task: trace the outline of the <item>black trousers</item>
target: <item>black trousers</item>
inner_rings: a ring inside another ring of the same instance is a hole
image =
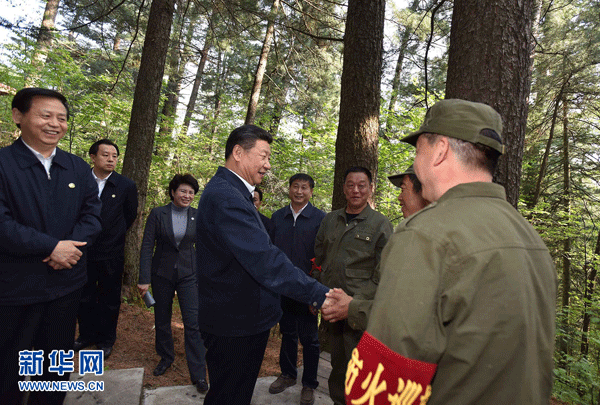
[[[206,358],[210,383],[210,388],[204,400],[204,405],[249,405],[251,400],[262,362],[267,344],[270,330],[255,335],[240,337],[228,337],[218,336],[208,333],[203,333],[205,343],[207,351]]]
[[[198,290],[196,275],[192,274],[174,281],[158,276],[152,276],[152,289],[156,303],[154,308],[155,312],[156,350],[158,355],[169,364],[173,362],[175,357],[172,331],[171,326],[173,300],[175,291],[177,292],[184,328],[184,337],[186,358],[192,384],[202,379],[206,380],[206,351],[199,327],[198,313],[199,309]]]
[[[113,346],[116,340],[116,334],[121,298],[122,277],[124,269],[124,258],[120,256],[106,260],[94,261],[88,260],[87,265],[88,280],[84,288],[78,313],[79,333],[82,340],[95,343],[100,347]]]
[[[43,374],[30,377],[32,381],[65,381],[69,379],[71,373],[66,373],[62,376],[48,372],[49,361],[48,355],[53,349],[69,351],[73,348],[76,320],[76,316],[82,289],[78,290],[52,301],[28,305],[14,306],[0,305],[0,323],[2,330],[0,334],[0,405],[20,405],[25,392],[19,392],[18,381],[22,381],[25,377],[19,375],[19,351],[26,350],[43,350],[44,359],[43,364]],[[66,392],[31,391],[28,404],[59,405],[63,403]]]
[[[283,315],[279,322],[282,337],[279,362],[282,374],[295,379],[297,378],[297,364],[298,342],[299,339],[303,347],[303,359],[304,369],[302,379],[302,385],[314,389],[318,387],[317,377],[320,354],[320,348],[318,336],[318,317],[310,313],[306,304],[296,302],[292,303],[288,302],[286,306],[282,305],[283,309]],[[296,309],[292,310],[295,305]]]

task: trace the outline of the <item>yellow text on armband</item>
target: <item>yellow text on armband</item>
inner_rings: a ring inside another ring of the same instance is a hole
[[[388,400],[391,405],[408,405],[413,404],[422,391],[422,385],[409,380],[405,383],[402,378],[398,378],[398,386],[396,394],[388,394]],[[426,405],[431,395],[431,386],[428,385],[423,395],[419,398],[420,402],[420,405]]]
[[[349,395],[352,389],[352,387],[359,373],[359,370],[362,370],[363,366],[363,360],[360,360],[359,353],[358,349],[354,348],[353,352],[346,371],[345,390],[346,395]]]
[[[380,363],[379,363],[376,371],[374,377],[372,372],[369,372],[366,379],[362,382],[361,387],[364,390],[366,390],[363,396],[357,399],[352,399],[351,402],[354,405],[360,405],[365,404],[368,400],[369,405],[374,405],[376,396],[387,389],[387,384],[384,379],[380,384],[379,381],[381,375],[384,370],[384,366]]]

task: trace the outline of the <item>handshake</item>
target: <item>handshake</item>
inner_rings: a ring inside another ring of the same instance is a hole
[[[339,321],[347,318],[349,305],[353,298],[349,296],[340,288],[335,288],[326,293],[326,298],[321,308],[321,313],[324,320],[331,322]],[[311,312],[316,315],[317,310],[311,307]]]

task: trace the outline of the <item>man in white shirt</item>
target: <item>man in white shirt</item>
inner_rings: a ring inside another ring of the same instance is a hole
[[[0,150],[0,326],[0,404],[21,405],[25,393],[19,390],[18,382],[28,375],[35,381],[63,381],[69,379],[69,370],[63,373],[50,371],[62,351],[68,355],[73,345],[77,309],[86,277],[86,250],[101,230],[100,217],[101,204],[98,198],[98,190],[89,166],[80,158],[57,148],[57,144],[66,133],[69,110],[66,98],[56,91],[38,88],[26,88],[17,92],[12,102],[12,117],[22,136],[11,145]],[[66,392],[50,391],[31,391],[28,403],[62,404]],[[22,355],[34,358],[34,348],[41,361],[21,366]],[[53,361],[50,353],[57,351]]]
[[[88,152],[93,164],[92,174],[98,186],[98,195],[102,202],[102,232],[89,250],[88,269],[88,281],[84,289],[78,314],[79,328],[79,336],[73,345],[76,351],[95,344],[104,354],[105,359],[111,355],[115,341],[121,298],[122,277],[124,269],[124,248],[126,231],[133,223],[137,215],[138,200],[136,184],[131,180],[115,171],[119,155],[119,148],[115,143],[107,139],[101,139],[92,144]]]
[[[282,339],[280,353],[280,362],[281,375],[270,385],[269,392],[275,394],[282,392],[287,388],[296,384],[297,376],[297,363],[298,339],[302,343],[304,369],[302,379],[301,405],[312,405],[314,401],[314,389],[318,387],[317,375],[320,352],[318,333],[318,319],[315,313],[311,312],[306,304],[281,296],[281,302],[283,314],[279,322]],[[281,208],[272,215],[271,221],[273,228],[271,235],[272,242],[286,254],[292,263],[309,275],[312,267],[311,261],[315,256],[314,248],[316,236],[325,213],[312,205],[309,201],[312,197],[315,183],[312,177],[303,173],[298,173],[289,178],[289,191],[290,205]]]

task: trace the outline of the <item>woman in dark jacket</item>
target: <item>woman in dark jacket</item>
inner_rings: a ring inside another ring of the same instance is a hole
[[[197,180],[191,174],[177,175],[170,181],[168,191],[172,202],[165,206],[154,208],[149,215],[146,224],[141,249],[139,282],[138,287],[143,297],[151,284],[155,302],[156,351],[161,358],[153,373],[156,376],[162,375],[170,367],[174,360],[174,347],[171,328],[172,306],[175,291],[177,291],[184,326],[185,350],[191,380],[199,392],[204,393],[208,390],[206,379],[205,347],[199,331],[198,318],[198,294],[196,273],[195,222],[196,210],[190,205],[199,189]]]

